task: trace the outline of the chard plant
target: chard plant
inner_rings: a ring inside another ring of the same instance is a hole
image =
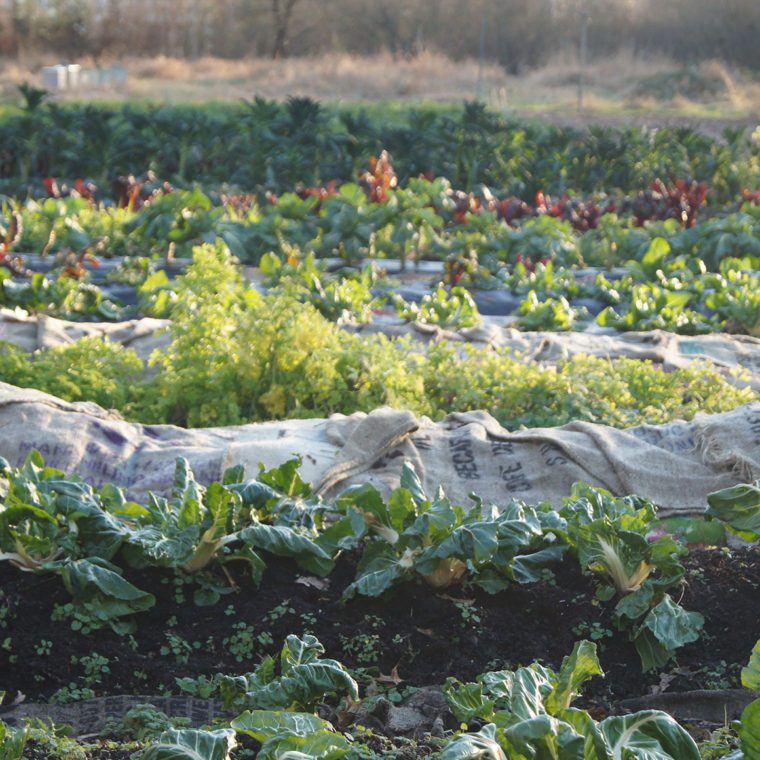
[[[335,660],[321,658],[326,651],[317,638],[312,635],[299,636],[290,635],[283,646],[278,662],[270,656],[266,657],[252,673],[238,676],[222,676],[217,680],[225,709],[244,710],[297,710],[312,709],[328,695],[345,696],[355,701],[359,699],[357,683],[341,663]]]
[[[742,484],[709,494],[707,498],[708,506],[706,514],[708,518],[714,518],[724,522],[731,531],[745,540],[752,542],[760,540],[760,479],[751,484]]]
[[[760,757],[760,697],[749,704],[743,711],[738,729],[739,738],[741,743],[740,749],[726,756],[725,760],[750,760],[755,757]],[[742,671],[741,677],[742,685],[760,695],[760,640],[758,640],[753,649],[749,663]]]
[[[322,533],[325,508],[297,474],[298,459],[269,471],[261,470],[257,479],[245,479],[242,467],[229,468],[221,481],[205,487],[196,481],[186,459],[178,458],[170,497],[149,495],[145,505],[128,500],[123,490],[110,484],[98,491],[77,478],[45,466],[41,454],[33,451],[20,469],[13,468],[4,460],[0,460],[0,557],[25,572],[59,574],[79,611],[96,627],[107,624],[121,634],[134,631],[134,622],[123,618],[152,607],[156,598],[127,582],[117,562],[136,569],[151,567],[168,568],[195,578],[198,584],[194,596],[197,605],[213,604],[234,584],[224,565],[234,561],[246,563],[256,584],[260,581],[266,565],[262,552],[293,558],[306,571],[324,576],[333,568],[333,555],[338,547],[329,528]],[[210,571],[220,567],[227,579],[219,579]]]
[[[556,517],[548,508],[536,509],[515,501],[500,509],[493,505],[486,506],[476,498],[470,507],[454,506],[440,489],[433,499],[428,499],[412,466],[405,463],[400,487],[393,492],[386,502],[373,486],[365,485],[350,488],[336,501],[336,509],[345,516],[341,524],[350,523],[353,529],[352,544],[364,543],[355,581],[345,589],[344,598],[349,599],[355,595],[379,596],[393,586],[416,578],[435,588],[441,589],[464,583],[479,587],[490,593],[501,591],[513,581],[524,583],[535,581],[545,576],[548,568],[562,558],[566,547],[551,544],[544,539],[544,530],[556,523]]]
[[[558,514],[567,523],[560,533],[577,557],[584,571],[599,578],[597,598],[606,601],[616,598],[615,620],[619,629],[627,633],[635,645],[645,672],[666,665],[678,648],[697,639],[705,620],[699,613],[686,611],[668,592],[678,589],[685,571],[679,560],[687,550],[668,535],[652,540],[648,537],[656,517],[656,510],[653,504],[639,497],[614,498],[609,492],[578,483]]]
[[[172,491],[169,499],[150,494],[146,505],[141,505],[121,499],[118,506],[110,505],[112,510],[129,530],[121,552],[131,567],[166,567],[199,577],[200,586],[195,593],[195,604],[207,605],[216,603],[224,589],[221,581],[210,581],[207,572],[215,566],[223,567],[230,562],[243,562],[249,566],[253,580],[259,584],[266,566],[261,550],[280,556],[292,557],[309,572],[325,575],[332,569],[332,557],[316,541],[323,510],[317,498],[308,499],[312,490],[296,475],[300,460],[292,460],[270,471],[261,470],[257,479],[245,479],[243,467],[232,467],[225,472],[222,480],[205,487],[197,482],[187,461],[178,457]],[[234,585],[228,573],[228,585]]]
[[[398,315],[405,319],[425,325],[432,325],[450,329],[459,329],[477,326],[482,321],[476,304],[468,290],[460,286],[455,286],[448,290],[441,282],[432,293],[424,295],[419,305],[407,301],[397,294],[393,298],[393,305]]]
[[[625,758],[645,758],[653,760],[700,760],[699,750],[690,735],[667,713],[649,710],[596,722],[588,712],[571,705],[584,683],[594,676],[603,674],[593,642],[583,641],[576,644],[571,655],[565,657],[558,672],[537,663],[511,671],[499,671],[482,674],[474,683],[463,684],[453,679],[448,680],[444,693],[454,714],[463,724],[475,720],[487,722],[478,732],[464,732],[452,740],[441,752],[441,760],[474,760],[479,757],[497,760],[532,760],[536,758],[577,758],[581,760],[621,760]]]
[[[118,633],[124,634],[134,630],[134,623],[128,616],[152,607],[156,600],[153,596],[138,589],[122,577],[121,570],[110,561],[121,548],[127,535],[126,527],[104,507],[116,494],[115,489],[107,488],[100,494],[77,478],[67,479],[63,472],[45,466],[42,456],[35,450],[20,469],[11,468],[6,460],[0,460],[0,560],[8,561],[25,572],[59,574],[74,602],[95,626],[108,624]]]

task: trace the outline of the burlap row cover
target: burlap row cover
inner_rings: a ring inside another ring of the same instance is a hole
[[[366,334],[381,332],[388,335],[408,335],[425,342],[446,341],[508,349],[514,353],[515,358],[526,363],[533,362],[554,365],[576,356],[588,356],[614,359],[626,358],[659,364],[666,370],[684,368],[695,362],[710,364],[730,382],[741,387],[748,386],[760,392],[760,339],[742,335],[716,334],[686,336],[659,330],[641,332],[615,333],[589,331],[581,332],[526,332],[499,325],[500,320],[486,318],[480,326],[453,332],[433,326],[388,324],[381,323],[353,328],[357,333]],[[736,377],[737,372],[743,373],[744,377]]]
[[[169,345],[171,337],[167,329],[170,324],[169,320],[150,318],[142,318],[113,323],[103,322],[75,322],[59,319],[45,315],[30,315],[20,309],[0,309],[0,341],[9,342],[28,352],[71,344],[84,337],[100,337],[133,349],[142,361],[147,361],[155,349],[164,349]]]
[[[271,468],[296,455],[303,456],[302,475],[331,497],[352,483],[373,482],[385,491],[398,485],[404,460],[412,461],[431,495],[440,484],[453,499],[464,504],[472,491],[497,505],[515,497],[533,503],[547,500],[558,506],[575,482],[583,481],[606,488],[618,495],[636,493],[657,503],[668,513],[702,513],[708,492],[760,477],[760,403],[749,404],[731,412],[660,426],[642,425],[625,431],[586,422],[509,433],[484,411],[451,415],[439,424],[403,411],[381,408],[369,414],[336,415],[328,420],[294,420],[229,427],[188,430],[167,425],[149,426],[127,422],[91,403],[70,404],[40,392],[0,383],[0,455],[19,466],[31,449],[39,449],[50,465],[80,475],[97,486],[110,482],[125,487],[133,498],[143,498],[149,490],[164,492],[171,486],[176,456],[186,456],[202,483],[218,479],[226,466],[241,463],[254,475],[259,462]]]
[[[760,477],[760,403],[753,403],[721,415],[701,416],[691,423],[679,422],[658,426],[643,425],[625,430],[586,422],[573,422],[559,428],[539,428],[515,432],[506,431],[486,411],[453,414],[437,425],[424,418],[415,421],[411,414],[381,409],[363,418],[333,418],[327,434],[343,443],[335,464],[326,473],[320,485],[324,494],[332,494],[349,484],[369,481],[386,490],[398,485],[403,460],[413,462],[430,495],[441,484],[451,498],[462,503],[473,492],[497,504],[516,497],[532,504],[546,500],[558,507],[574,483],[582,481],[609,489],[614,495],[639,494],[662,506],[664,514],[704,512],[708,492]],[[377,437],[389,439],[388,429],[396,427],[399,431],[412,428],[401,444],[377,457],[368,442]]]
[[[667,370],[685,367],[696,361],[703,361],[711,364],[731,382],[741,386],[748,385],[760,392],[760,339],[744,336],[721,334],[697,336],[683,336],[661,331],[602,334],[595,332],[525,332],[502,326],[503,319],[484,317],[481,325],[456,332],[433,326],[404,323],[399,319],[379,319],[373,324],[344,328],[363,335],[381,333],[391,337],[407,335],[423,343],[442,341],[510,349],[519,361],[555,364],[578,355],[646,360],[660,364]],[[115,323],[71,322],[43,315],[29,315],[22,310],[0,309],[0,341],[10,342],[28,352],[70,344],[83,337],[98,336],[132,349],[146,362],[155,349],[165,350],[171,342],[170,321],[150,318],[144,318]],[[747,376],[745,380],[736,380],[732,373],[736,370],[742,370]]]

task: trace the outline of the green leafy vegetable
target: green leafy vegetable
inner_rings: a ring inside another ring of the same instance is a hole
[[[158,740],[140,755],[140,760],[230,760],[230,753],[237,745],[234,731],[230,729],[220,729],[209,731],[194,729],[169,729],[160,736]]]

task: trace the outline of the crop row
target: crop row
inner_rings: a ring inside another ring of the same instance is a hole
[[[284,257],[295,249],[321,257],[341,257],[350,261],[370,256],[411,262],[471,254],[513,264],[551,259],[562,265],[579,264],[610,266],[642,255],[655,237],[666,237],[675,253],[698,256],[714,271],[723,257],[760,255],[758,198],[750,194],[742,209],[701,221],[697,217],[705,201],[689,197],[689,191],[663,185],[659,190],[642,191],[638,196],[581,200],[566,198],[553,201],[542,195],[533,207],[516,198],[497,199],[485,189],[473,194],[454,190],[446,180],[411,179],[405,186],[384,188],[380,198],[374,174],[363,185],[348,183],[335,190],[319,188],[284,194],[259,203],[254,196],[206,195],[200,190],[153,190],[146,202],[123,207],[105,206],[80,196],[5,203],[2,216],[3,251],[42,254],[89,252],[112,256],[188,256],[193,245],[222,238],[241,261],[256,265],[267,252]]]
[[[277,659],[269,656],[252,672],[237,676],[219,675],[212,680],[179,679],[189,688],[199,685],[211,694],[219,694],[224,708],[238,716],[201,728],[187,728],[187,720],[169,717],[147,704],[136,706],[111,729],[128,738],[133,760],[224,760],[254,756],[259,760],[341,760],[380,760],[405,756],[425,756],[442,760],[530,760],[541,757],[575,760],[617,760],[621,758],[652,758],[656,760],[698,760],[715,757],[715,750],[728,760],[750,760],[756,756],[760,699],[751,702],[735,725],[737,749],[731,752],[728,743],[704,742],[705,755],[686,730],[665,712],[649,710],[597,720],[590,712],[573,705],[590,678],[604,675],[593,642],[579,640],[557,671],[538,662],[512,670],[488,671],[469,684],[450,678],[443,690],[450,714],[461,721],[459,730],[445,735],[441,729],[415,741],[379,737],[358,721],[341,731],[318,714],[328,699],[343,709],[335,714],[346,723],[359,706],[359,685],[339,661],[324,658],[325,649],[316,637],[289,635]],[[66,737],[66,728],[43,724],[11,729],[0,720],[0,736],[4,760],[22,760],[25,746],[83,752],[82,746]],[[760,692],[760,641],[741,675],[745,686]]]
[[[697,639],[704,622],[701,615],[684,610],[675,597],[685,572],[680,560],[687,550],[670,536],[655,532],[656,506],[640,497],[617,498],[601,489],[577,483],[558,512],[547,503],[531,506],[515,499],[500,505],[486,504],[474,494],[468,507],[452,503],[440,488],[434,496],[427,495],[411,464],[405,463],[400,486],[386,498],[371,484],[350,487],[334,500],[324,502],[298,474],[299,458],[248,479],[241,465],[226,470],[221,481],[205,487],[196,481],[186,459],[178,458],[170,496],[149,495],[145,503],[130,502],[122,489],[110,484],[99,490],[46,465],[40,453],[33,451],[20,469],[0,460],[0,476],[4,481],[0,512],[0,558],[24,571],[60,576],[75,605],[67,614],[75,631],[85,626],[89,632],[108,626],[121,636],[136,630],[136,616],[155,605],[155,596],[137,588],[122,576],[124,569],[164,568],[188,577],[196,606],[214,606],[229,590],[230,578],[221,571],[228,562],[246,568],[257,586],[262,580],[268,556],[291,558],[302,571],[322,578],[330,574],[342,552],[359,554],[355,579],[342,592],[345,603],[357,596],[379,597],[398,585],[418,581],[438,590],[463,586],[496,595],[513,583],[528,584],[547,579],[566,556],[577,559],[582,569],[596,579],[598,600],[614,603],[615,625],[636,647],[644,671],[659,669],[669,662],[678,648]],[[750,541],[760,538],[760,483],[738,486],[708,495],[708,516],[725,521],[729,528]]]
[[[613,498],[608,492],[578,484],[559,511],[515,501],[498,507],[476,500],[468,507],[452,504],[441,491],[429,498],[411,466],[406,465],[399,487],[386,500],[372,486],[355,486],[330,503],[323,502],[297,474],[297,459],[247,480],[241,467],[229,468],[222,481],[202,488],[183,459],[178,461],[170,496],[151,496],[144,505],[131,502],[113,485],[96,491],[79,480],[47,467],[35,452],[20,470],[0,462],[4,484],[0,515],[0,558],[30,572],[60,576],[74,602],[64,617],[75,630],[90,633],[108,625],[123,636],[134,630],[134,617],[156,601],[124,578],[122,568],[158,567],[188,576],[197,606],[214,605],[228,590],[223,565],[242,562],[258,583],[270,555],[286,556],[311,575],[326,576],[340,553],[361,552],[355,581],[343,593],[348,604],[355,594],[379,596],[395,585],[417,581],[439,590],[461,585],[497,593],[510,583],[527,584],[549,577],[563,555],[572,556],[596,583],[598,600],[613,605],[616,628],[634,644],[645,670],[661,669],[680,647],[698,638],[703,621],[701,615],[684,610],[673,595],[682,583],[684,548],[670,537],[651,533],[657,510],[640,497]],[[531,758],[551,749],[556,757],[611,760],[641,748],[661,760],[700,759],[700,752],[688,734],[668,715],[652,711],[596,722],[588,713],[570,707],[582,685],[593,675],[603,675],[593,643],[579,642],[557,673],[542,665],[486,673],[470,684],[449,679],[443,692],[462,729],[437,747],[442,760],[462,758]],[[178,684],[190,693],[217,694],[236,717],[227,730],[168,729],[147,748],[142,760],[165,758],[223,760],[235,746],[235,733],[250,736],[260,745],[258,758],[285,757],[288,751],[303,751],[307,757],[376,757],[362,742],[362,735],[346,737],[313,713],[326,698],[357,702],[358,684],[339,662],[323,658],[324,649],[314,635],[288,636],[278,662],[269,655],[250,673],[232,676],[220,674],[210,679],[179,678]],[[760,538],[760,483],[727,489],[708,496],[708,514],[749,540]],[[754,757],[760,702],[746,709],[739,731],[744,757]],[[0,725],[6,758],[20,758],[27,731]],[[758,651],[742,675],[746,687],[758,689]]]
[[[299,183],[314,186],[333,180],[346,181],[356,177],[367,155],[378,155],[384,147],[392,153],[402,180],[422,175],[450,177],[458,186],[470,189],[482,182],[505,193],[532,197],[540,190],[554,194],[573,191],[586,193],[617,188],[625,191],[645,186],[656,175],[670,180],[685,176],[709,183],[720,203],[736,199],[744,187],[756,186],[758,170],[758,140],[742,130],[727,132],[724,140],[716,140],[687,129],[571,129],[515,122],[472,102],[450,112],[417,107],[380,120],[362,109],[326,108],[307,98],[294,98],[283,104],[264,100],[212,107],[118,107],[45,103],[32,93],[21,112],[6,114],[0,123],[0,172],[7,193],[25,195],[28,184],[50,176],[93,179],[101,183],[150,168],[166,179],[220,186],[227,183],[250,190],[260,187],[280,192],[294,188]]]
[[[627,274],[611,279],[601,273],[579,281],[572,269],[554,267],[551,261],[533,266],[520,263],[512,270],[493,259],[484,267],[474,255],[447,260],[443,280],[417,301],[407,301],[376,265],[330,273],[324,262],[292,253],[286,262],[269,253],[261,260],[268,292],[284,294],[313,305],[326,319],[348,325],[372,323],[377,313],[391,311],[409,322],[456,330],[481,324],[478,308],[469,291],[500,290],[511,296],[498,308],[517,315],[516,327],[525,330],[564,331],[586,327],[593,317],[598,325],[620,331],[661,329],[683,334],[697,334],[721,331],[753,335],[760,335],[760,295],[756,257],[723,260],[717,273],[710,273],[701,259],[671,256],[670,245],[662,238],[656,238],[639,261],[632,261]],[[76,266],[65,266],[58,275],[37,273],[23,280],[7,270],[0,270],[0,305],[72,320],[120,321],[137,316],[170,317],[178,301],[177,286],[163,271],[154,271],[150,261],[124,261],[106,276],[112,282],[128,282],[129,306],[88,280],[88,272]]]
[[[638,423],[643,410],[651,423],[728,410],[755,399],[753,391],[732,386],[718,372],[698,365],[666,373],[646,362],[578,357],[553,368],[521,363],[507,351],[440,343],[425,349],[410,339],[352,334],[320,314],[315,307],[288,293],[260,295],[244,281],[223,247],[198,247],[194,262],[178,281],[173,292],[171,341],[152,358],[153,374],[145,375],[143,362],[129,349],[93,338],[55,349],[44,349],[30,356],[6,343],[0,354],[0,380],[43,390],[69,400],[91,400],[144,422],[168,422],[191,426],[224,425],[276,418],[323,417],[333,412],[349,413],[389,405],[438,418],[449,412],[486,408],[506,427],[557,425],[579,418],[623,427]]]

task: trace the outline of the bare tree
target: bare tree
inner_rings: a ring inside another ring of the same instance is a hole
[[[287,45],[288,33],[293,11],[299,0],[272,0],[272,11],[274,23],[274,41],[272,53],[274,59],[287,57]]]

